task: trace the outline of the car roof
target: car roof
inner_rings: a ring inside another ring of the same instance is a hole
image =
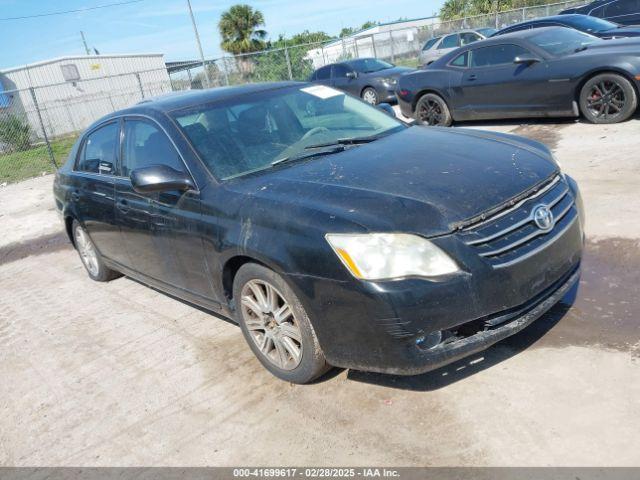
[[[542,32],[551,30],[568,28],[569,27],[553,26],[548,26],[534,29],[530,29],[515,31],[493,36],[487,39],[480,42],[476,42],[469,45],[473,45],[481,43],[483,44],[496,43],[502,43],[505,38],[510,38],[527,39]]]
[[[199,90],[189,90],[169,93],[145,99],[130,107],[110,113],[93,122],[85,131],[85,135],[97,126],[123,115],[147,115],[153,112],[165,113],[193,106],[231,99],[249,94],[271,91],[294,86],[304,86],[305,82],[288,81],[284,82],[255,83],[238,86],[221,87]]]
[[[586,15],[573,13],[573,14],[554,15],[552,16],[542,17],[525,21],[519,24],[525,24],[538,23],[548,21],[560,21],[565,22],[570,19],[575,18],[583,18],[585,17],[590,18]],[[514,25],[519,25],[518,23]],[[504,27],[507,28],[509,27]]]
[[[134,113],[139,110],[152,109],[165,112],[186,108],[191,106],[225,100],[249,94],[269,91],[304,84],[303,82],[286,81],[288,82],[278,82],[256,83],[234,86],[221,87],[199,90],[189,90],[170,93],[142,100],[134,106],[114,113],[119,114],[125,113]]]

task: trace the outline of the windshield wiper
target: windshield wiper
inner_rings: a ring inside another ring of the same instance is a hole
[[[376,135],[364,137],[346,138],[339,139],[329,142],[317,144],[310,145],[304,148],[305,150],[319,148],[341,145],[353,145],[369,143],[378,139],[383,135]]]
[[[274,160],[271,164],[273,166],[280,164],[314,157],[339,153],[345,150],[345,146],[338,144],[330,144],[328,149],[313,151],[303,151],[293,155],[286,157]],[[315,146],[318,148],[321,146]]]

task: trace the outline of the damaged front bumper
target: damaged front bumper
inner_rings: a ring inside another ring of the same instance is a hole
[[[413,347],[413,354],[409,353],[412,360],[404,366],[375,368],[363,366],[366,370],[383,373],[403,375],[414,375],[433,370],[483,350],[496,343],[522,330],[539,318],[561,300],[579,280],[580,272],[579,267],[542,295],[526,305],[511,311],[472,322],[463,326],[463,332],[472,329],[477,329],[475,333],[467,335],[456,332],[433,348],[423,350],[418,347]]]

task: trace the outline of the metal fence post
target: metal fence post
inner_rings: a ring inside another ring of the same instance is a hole
[[[526,7],[523,7],[522,12],[522,21],[525,21],[526,19]]]
[[[393,38],[392,31],[389,31],[390,44],[391,60],[393,62],[395,62],[395,54],[393,44]]]
[[[145,97],[143,86],[141,81],[139,73],[135,73],[135,77],[136,77],[141,95],[142,99],[146,98]]]
[[[371,40],[373,52],[373,56],[376,58],[377,58],[377,54],[375,42],[375,35],[372,34],[371,36]]]
[[[54,169],[58,168],[53,152],[44,124],[40,109],[37,100],[35,90],[32,86],[29,90],[30,90],[31,95],[36,111],[38,119],[47,148],[48,153],[49,157]]]
[[[288,47],[287,49],[286,45],[284,49],[286,61],[288,70],[289,80],[293,80],[292,69],[290,58],[288,51]]]
[[[225,79],[225,82],[226,86],[229,86],[229,81],[227,69],[227,65],[225,57],[222,58],[223,67],[223,71]]]
[[[356,38],[354,38],[354,46],[355,54],[356,58],[360,58],[359,54],[358,43],[358,39]]]

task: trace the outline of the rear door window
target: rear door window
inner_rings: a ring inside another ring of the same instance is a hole
[[[90,133],[86,138],[76,164],[76,171],[107,175],[113,175],[115,171],[117,146],[119,138],[119,122],[113,122],[97,129]]]
[[[136,169],[157,165],[165,165],[177,171],[185,172],[185,167],[173,145],[164,132],[155,125],[147,121],[129,119],[125,121],[123,155],[121,169],[121,175],[127,177]]]

